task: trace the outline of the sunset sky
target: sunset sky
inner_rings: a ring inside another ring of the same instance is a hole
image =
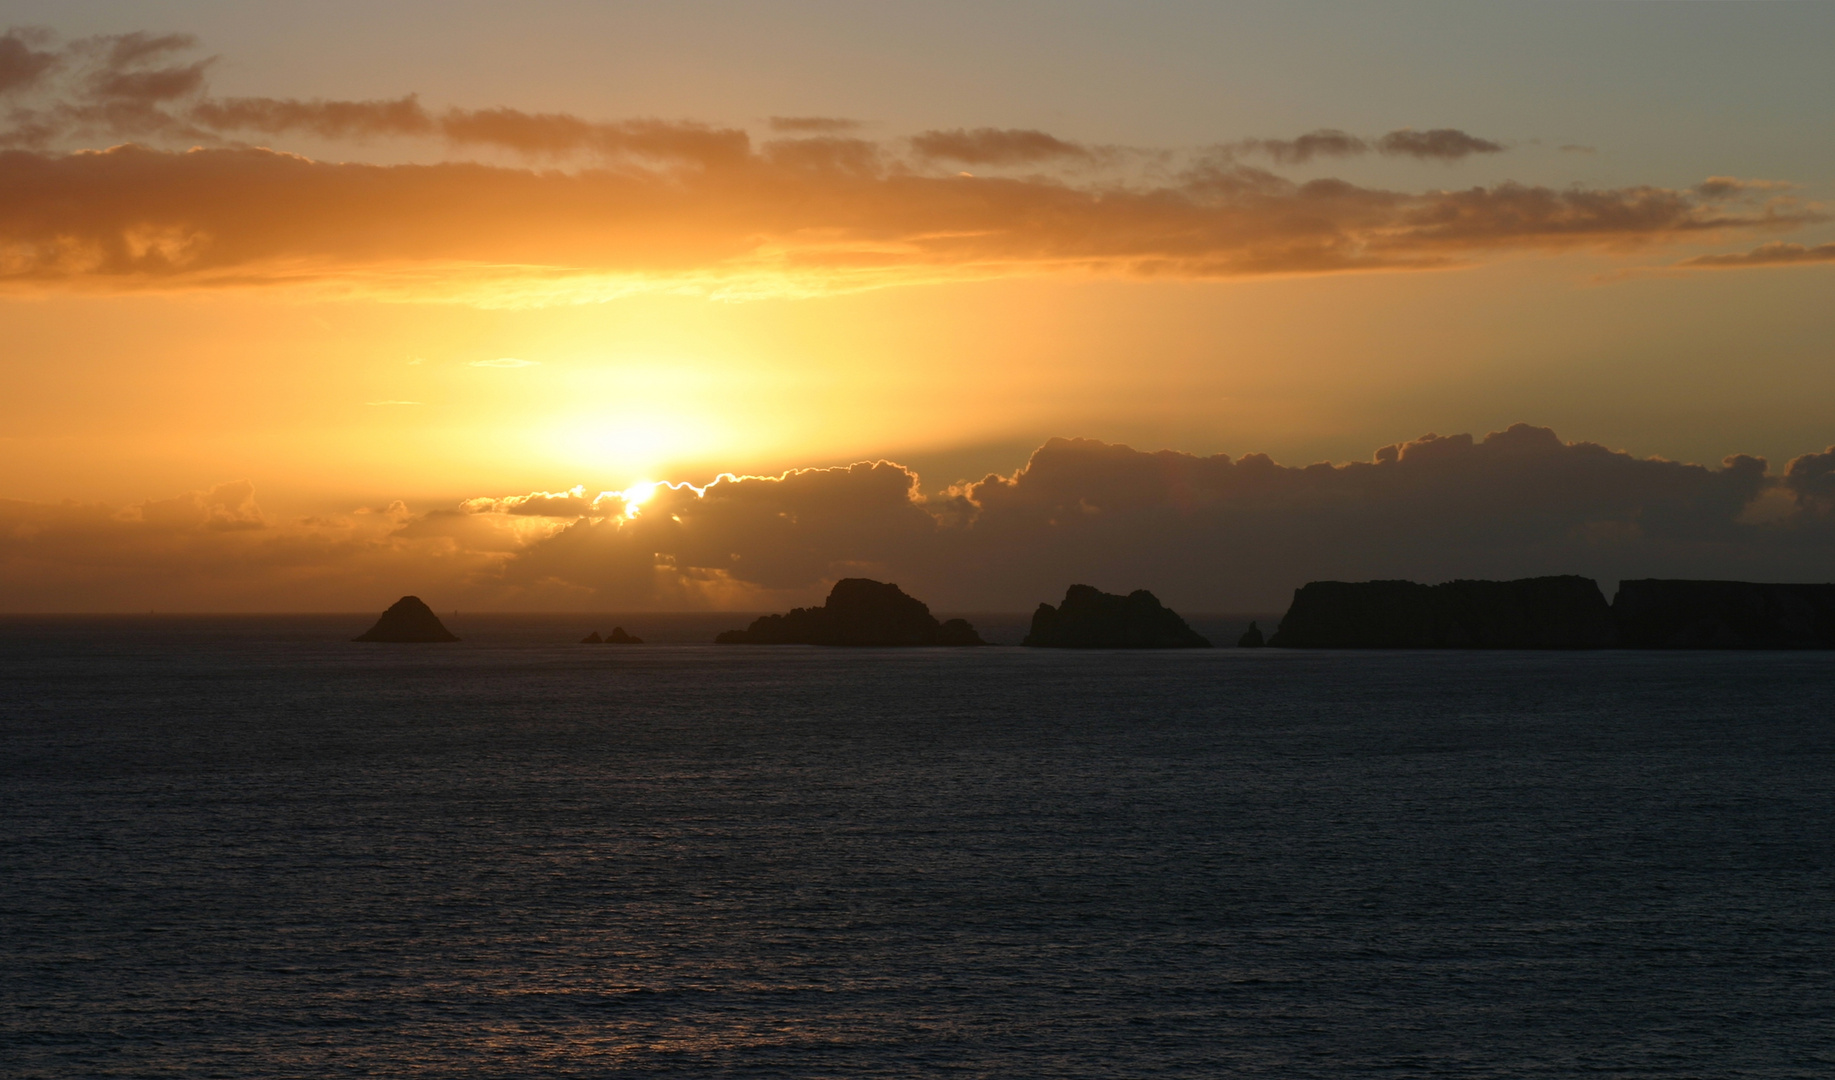
[[[412,591],[442,609],[760,609],[816,599],[840,575],[895,579],[944,610],[1023,610],[1080,579],[1198,610],[1277,610],[1309,578],[1588,575],[1831,579],[1835,566],[1835,121],[1835,6],[1823,4],[799,3],[0,3],[0,273],[0,611],[373,609]]]

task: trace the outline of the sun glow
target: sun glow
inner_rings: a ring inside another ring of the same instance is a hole
[[[634,517],[642,504],[652,498],[661,484],[657,482],[643,481],[626,489],[621,493],[625,508],[625,517]]]

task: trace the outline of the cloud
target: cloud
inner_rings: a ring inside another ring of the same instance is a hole
[[[410,94],[398,99],[361,101],[307,101],[253,97],[207,100],[193,105],[188,114],[192,120],[212,130],[224,132],[250,130],[272,135],[302,132],[328,139],[423,135],[435,133],[435,121],[419,103],[417,96]]]
[[[749,139],[743,131],[695,123],[640,120],[617,122],[590,122],[569,114],[551,113],[533,114],[506,108],[475,110],[448,110],[438,121],[438,131],[453,143],[495,146],[533,156],[555,157],[582,151],[611,156],[631,156],[714,165],[744,160],[749,152]]]
[[[470,608],[756,609],[815,600],[835,578],[861,575],[896,581],[940,610],[1027,610],[1079,580],[1117,591],[1146,586],[1184,610],[1280,610],[1294,587],[1314,579],[1505,577],[1576,572],[1610,582],[1644,576],[1820,581],[1835,550],[1835,448],[1798,457],[1778,476],[1761,459],[1735,454],[1714,467],[1633,456],[1525,424],[1479,438],[1431,435],[1378,449],[1369,461],[1284,467],[1262,454],[1200,456],[1074,439],[1051,439],[1012,475],[992,475],[926,498],[917,475],[891,461],[661,485],[636,507],[615,491],[589,498],[585,488],[472,498],[453,508],[410,512],[406,506],[282,524],[262,515],[246,482],[117,510],[96,504],[0,501],[0,607],[10,610],[231,606],[364,609],[412,590]]]
[[[213,62],[212,58],[186,63],[160,63],[175,53],[187,51],[197,46],[196,38],[186,34],[151,35],[138,32],[93,38],[75,45],[75,52],[94,54],[100,59],[86,80],[89,93],[99,100],[141,103],[161,103],[195,94],[203,88],[206,70]]]
[[[505,357],[493,359],[482,359],[470,362],[470,366],[484,368],[506,368],[510,369],[534,366],[538,366],[540,362],[516,358]]]
[[[539,158],[556,158],[582,153],[606,157],[631,157],[712,164],[744,158],[749,150],[749,140],[743,131],[695,123],[648,120],[595,122],[567,113],[530,113],[508,108],[470,110],[453,108],[436,114],[425,109],[414,94],[391,100],[344,101],[244,98],[201,100],[184,113],[184,120],[216,132],[252,131],[264,135],[304,133],[327,139],[368,139],[390,137],[440,137],[453,144],[488,147]]]
[[[1713,176],[1694,187],[1697,192],[1711,198],[1729,198],[1751,193],[1784,191],[1794,189],[1797,185],[1784,181],[1742,178],[1727,176]]]
[[[0,152],[0,283],[115,289],[311,283],[420,298],[512,302],[587,299],[645,287],[748,288],[764,292],[822,291],[956,277],[1062,272],[1208,277],[1439,267],[1512,250],[1620,249],[1821,219],[1815,207],[1773,200],[1755,208],[1696,192],[1657,188],[1559,189],[1507,183],[1458,191],[1396,192],[1325,180],[1297,184],[1255,169],[1203,167],[1159,186],[1078,186],[1058,181],[915,175],[824,143],[819,153],[785,154],[778,143],[721,165],[556,172],[460,163],[393,166],[321,162],[264,148],[160,151],[130,144],[95,153]]]
[[[863,126],[860,122],[852,119],[808,116],[803,117],[773,116],[767,119],[772,131],[792,133],[813,133],[830,134],[856,130]]]
[[[1436,129],[1420,132],[1405,128],[1388,133],[1375,141],[1377,150],[1386,155],[1408,156],[1426,160],[1455,161],[1473,154],[1490,154],[1503,152],[1506,148],[1500,144],[1470,135],[1455,129]]]
[[[1370,141],[1338,129],[1320,129],[1290,140],[1268,139],[1247,140],[1234,144],[1230,149],[1265,154],[1281,164],[1305,164],[1319,157],[1342,158],[1363,155],[1374,150],[1385,155],[1452,162],[1476,153],[1498,153],[1506,149],[1502,145],[1455,129],[1435,129],[1423,132],[1404,127]]]
[[[860,140],[832,117],[777,118],[774,128],[802,135],[756,143],[740,128],[661,119],[598,120],[505,108],[428,108],[415,96],[353,101],[211,96],[189,35],[140,33],[85,39],[52,49],[45,37],[12,35],[0,56],[26,82],[0,152],[0,288],[111,290],[299,286],[351,295],[515,306],[590,301],[656,289],[735,297],[815,294],[910,283],[1052,273],[1199,278],[1442,268],[1518,251],[1618,250],[1823,220],[1819,208],[1781,192],[1778,182],[1713,178],[1693,188],[1557,188],[1509,183],[1459,190],[1384,190],[1327,178],[1301,183],[1233,162],[1230,149],[1187,155],[1094,148],[1033,129],[927,130],[907,142]],[[1394,131],[1374,141],[1324,128],[1298,138],[1234,144],[1288,163],[1374,152],[1447,160],[1503,148],[1453,129]],[[338,140],[425,139],[529,159],[535,167],[456,161],[415,165],[330,162],[235,141],[250,135]],[[1027,167],[1026,178],[959,174],[958,165]],[[74,147],[96,137],[136,139],[101,150]]]
[[[1305,164],[1317,157],[1347,157],[1369,153],[1370,145],[1363,139],[1337,129],[1320,129],[1291,140],[1262,139],[1245,141],[1235,144],[1235,148],[1247,151],[1265,153],[1281,164]]]
[[[469,514],[490,513],[540,517],[577,518],[613,506],[605,512],[615,515],[623,512],[623,500],[618,497],[614,507],[605,493],[596,499],[587,499],[583,486],[578,485],[568,491],[560,492],[535,492],[525,495],[494,498],[488,497],[468,499],[461,503],[460,509]]]
[[[1795,243],[1774,241],[1759,246],[1747,252],[1716,254],[1699,256],[1680,262],[1677,266],[1693,268],[1732,268],[1835,263],[1835,242],[1811,246]]]
[[[0,96],[30,88],[54,69],[61,60],[56,52],[34,48],[46,39],[46,33],[12,29],[0,37]]]
[[[980,128],[972,130],[934,130],[923,132],[911,139],[912,147],[921,158],[944,159],[972,165],[1027,165],[1069,158],[1088,159],[1093,155],[1088,148],[1036,130]]]
[[[222,145],[245,133],[268,137],[301,134],[327,139],[440,138],[453,145],[485,147],[537,158],[554,158],[577,154],[697,163],[725,162],[748,152],[747,135],[738,129],[647,119],[599,123],[564,113],[531,113],[509,108],[427,110],[414,94],[383,100],[306,100],[263,97],[212,98],[207,95],[207,76],[214,57],[185,62],[175,57],[198,46],[192,35],[135,33],[80,39],[53,51],[33,51],[31,41],[49,41],[47,34],[31,38],[15,32],[0,40],[0,91],[28,87],[46,100],[12,111],[13,128],[0,132],[0,146],[36,147],[93,137],[178,140],[201,145]],[[68,76],[54,86],[49,77],[61,70]]]

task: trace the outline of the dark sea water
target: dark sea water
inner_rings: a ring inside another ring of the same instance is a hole
[[[6,1077],[714,1075],[806,1077],[1815,1077],[1835,1075],[1835,656],[1810,653],[1335,653],[1233,650],[1147,653],[570,645],[610,620],[459,618],[457,646],[354,645],[367,618],[0,619],[0,1074]],[[700,634],[693,619],[627,627],[660,638]]]

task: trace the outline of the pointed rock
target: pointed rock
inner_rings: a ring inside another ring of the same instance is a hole
[[[448,631],[429,607],[416,596],[404,596],[382,614],[375,625],[364,634],[351,640],[362,642],[398,642],[409,643],[456,642],[460,639]]]
[[[580,640],[582,644],[595,644],[602,643],[603,640],[597,631],[593,631]]]
[[[1241,636],[1238,641],[1238,647],[1247,648],[1256,648],[1263,647],[1266,643],[1257,623],[1252,621],[1249,627]]]
[[[621,627],[614,627],[612,632],[604,639],[606,643],[631,645],[643,644],[643,638],[629,634]]]

